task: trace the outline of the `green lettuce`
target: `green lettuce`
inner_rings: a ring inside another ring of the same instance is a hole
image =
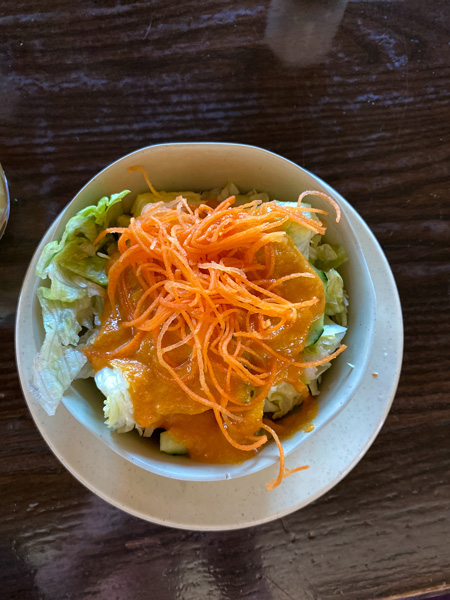
[[[273,413],[273,418],[278,419],[291,412],[294,407],[299,405],[305,398],[308,394],[307,393],[301,394],[290,384],[284,381],[276,386],[272,387],[267,396],[264,403],[264,413]]]
[[[53,241],[46,245],[37,264],[36,275],[45,280],[49,280],[50,285],[38,287],[37,297],[41,305],[45,335],[43,345],[34,362],[32,385],[36,395],[48,414],[53,415],[64,393],[74,379],[83,376],[90,376],[92,372],[82,351],[77,347],[83,330],[92,331],[100,324],[99,317],[103,307],[103,300],[107,283],[106,264],[108,257],[99,251],[105,243],[104,237],[96,246],[94,242],[100,232],[114,224],[118,216],[123,212],[121,200],[129,191],[102,198],[96,206],[90,206],[82,210],[69,220],[65,228],[61,241]]]
[[[346,327],[337,324],[328,317],[325,317],[323,331],[316,343],[309,346],[305,349],[302,356],[302,360],[306,362],[313,362],[324,358],[330,355],[338,349],[347,330]],[[316,367],[313,366],[304,368],[301,379],[309,388],[312,395],[319,395],[318,385],[320,376],[331,366],[331,362],[327,362]]]
[[[150,203],[154,203],[162,201],[167,202],[173,201],[181,195],[191,205],[197,206],[213,198],[221,202],[232,196],[236,197],[235,205],[237,206],[249,203],[254,200],[269,201],[269,196],[265,193],[260,193],[255,190],[252,190],[246,194],[241,194],[235,183],[229,182],[224,188],[215,188],[212,190],[200,193],[189,191],[181,191],[172,192],[158,191],[158,196],[150,192],[143,193],[138,195],[132,207],[131,212],[134,217],[140,216],[145,206]]]
[[[33,367],[33,376],[30,387],[37,399],[49,415],[53,415],[65,391],[75,378],[89,377],[93,374],[86,357],[81,350],[74,346],[64,346],[57,331],[51,329],[46,332],[45,339],[40,352],[35,359]]]
[[[332,316],[336,322],[343,326],[347,326],[347,311],[348,301],[345,293],[343,280],[340,274],[335,269],[331,269],[326,272],[327,282],[325,289],[325,298],[326,302],[325,311],[325,316]]]
[[[105,396],[104,409],[105,424],[110,428],[120,433],[125,433],[130,431],[135,428],[138,430],[139,434],[149,438],[155,429],[152,427],[144,428],[139,426],[134,419],[134,409],[129,390],[130,386],[123,371],[116,366],[112,367],[105,367],[95,374],[95,381],[98,388]]]
[[[82,210],[68,222],[61,240],[49,243],[44,249],[37,266],[37,274],[49,284],[38,289],[37,296],[42,308],[45,337],[42,348],[35,361],[32,385],[36,395],[48,414],[53,414],[65,391],[75,378],[94,376],[92,368],[80,348],[81,344],[89,344],[97,334],[107,283],[106,264],[109,254],[116,244],[112,236],[105,236],[98,244],[93,244],[100,232],[111,225],[128,226],[131,216],[123,214],[122,199],[129,191],[102,198],[97,205]],[[308,336],[307,346],[302,355],[302,361],[311,362],[328,356],[338,348],[346,331],[348,302],[344,289],[342,278],[336,270],[348,257],[341,246],[321,243],[323,237],[292,221],[288,221],[283,227],[296,246],[316,269],[324,282],[326,299],[325,313],[313,324]],[[126,373],[116,365],[100,370],[95,376],[96,385],[105,396],[104,414],[107,427],[119,432],[126,432],[136,428],[141,435],[150,436],[154,428],[142,428],[136,424]],[[191,205],[199,205],[214,197],[220,202],[231,196],[236,196],[236,205],[243,205],[254,200],[269,201],[269,195],[254,190],[242,195],[236,185],[230,182],[224,187],[205,192],[160,192],[156,195],[150,192],[138,195],[131,209],[133,217],[139,216],[147,204],[163,200],[169,202],[182,195]],[[281,418],[301,403],[306,395],[299,393],[290,383],[282,382],[270,390],[264,404],[264,412],[272,413],[275,418]],[[318,384],[322,373],[332,365],[328,362],[317,367],[305,367],[300,378],[314,395],[319,393]],[[165,451],[173,450],[169,433],[161,435]],[[319,222],[317,214],[305,211],[304,216]],[[295,203],[279,202],[283,206],[295,208]]]
[[[201,194],[187,191],[179,192],[172,192],[158,191],[158,195],[156,195],[151,192],[142,193],[137,196],[132,206],[131,211],[132,214],[135,218],[141,215],[143,210],[146,205],[163,201],[164,202],[169,202],[174,200],[178,197],[181,196],[186,199],[189,204],[194,205],[198,205],[203,202]]]
[[[245,194],[241,193],[237,186],[234,183],[230,182],[223,188],[217,188],[206,193],[205,199],[210,198],[217,198],[218,201],[221,202],[232,196],[236,197],[235,206],[238,206],[246,204],[255,200],[260,200],[264,202],[269,201],[269,195],[263,192],[261,194],[254,189]]]
[[[284,227],[285,232],[291,237],[298,250],[308,259],[312,240],[316,234],[312,231],[296,222],[288,220]],[[319,221],[317,214],[306,211],[302,211],[302,215],[309,219],[316,221]],[[275,201],[280,205],[287,208],[291,208],[295,209],[297,205],[291,202],[285,202]],[[303,207],[311,208],[311,205],[302,202]]]
[[[327,271],[330,269],[336,269],[349,259],[344,248],[340,245],[320,244],[320,237],[314,237],[310,250],[310,261],[319,270]]]

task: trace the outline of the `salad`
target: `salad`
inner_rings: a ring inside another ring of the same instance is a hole
[[[273,490],[288,474],[307,467],[285,470],[282,443],[283,424],[301,413],[319,393],[321,376],[345,347],[341,342],[346,332],[348,300],[338,268],[347,258],[344,248],[324,243],[325,227],[320,218],[325,212],[303,201],[314,194],[326,197],[340,218],[339,206],[322,192],[303,192],[296,204],[269,199],[268,194],[252,191],[243,195],[234,184],[202,193],[156,191],[140,166],[133,168],[143,171],[150,191],[137,196],[128,215],[124,213],[122,200],[130,193],[126,190],[101,199],[69,220],[61,239],[46,245],[37,265],[37,275],[46,282],[37,289],[46,337],[34,363],[33,392],[49,415],[53,415],[64,394],[75,379],[92,377],[104,397],[105,426],[124,434],[134,429],[141,435],[159,437],[160,451],[188,456],[201,462],[236,463],[252,457],[273,438],[281,452],[279,476],[266,486]]]

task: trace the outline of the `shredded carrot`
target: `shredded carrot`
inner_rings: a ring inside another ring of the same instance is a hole
[[[298,203],[291,208],[282,207],[275,202],[254,201],[236,208],[234,197],[228,198],[215,208],[206,205],[192,206],[181,197],[169,202],[155,202],[145,206],[140,217],[132,218],[127,228],[110,228],[100,234],[95,243],[110,232],[119,235],[118,256],[109,269],[108,297],[116,317],[130,332],[130,340],[107,355],[111,358],[122,358],[135,352],[146,335],[153,335],[158,364],[189,398],[213,411],[220,431],[232,446],[243,451],[257,450],[269,440],[267,435],[251,434],[237,441],[232,434],[233,424],[242,422],[247,411],[261,404],[283,368],[292,364],[300,369],[328,362],[340,354],[345,346],[321,361],[305,362],[294,360],[271,346],[269,340],[294,323],[299,315],[317,304],[320,299],[315,296],[294,303],[282,295],[283,284],[296,279],[317,277],[311,272],[295,272],[279,277],[274,277],[275,251],[282,250],[287,238],[282,226],[290,219],[317,233],[325,233],[325,225],[320,221],[306,217],[303,212],[328,213],[300,205],[307,194],[323,195],[335,207],[339,221],[340,211],[335,201],[322,193],[307,191],[300,195]],[[274,440],[280,452],[280,468],[278,477],[267,485],[267,489],[275,489],[287,475],[307,467],[285,470],[283,446],[274,430],[261,421],[261,426]],[[231,383],[235,381],[257,387],[256,396],[246,403],[233,396]],[[188,376],[180,374],[187,363],[176,365],[169,354],[182,347],[190,350]],[[156,197],[163,198],[153,187],[142,167],[128,168],[142,172],[149,188]],[[261,353],[270,359],[270,368],[262,361]],[[198,380],[197,387],[192,386],[193,372]]]
[[[153,186],[146,172],[142,166],[130,166],[128,169],[129,172],[138,171],[142,173],[147,184],[152,193],[157,197],[162,198],[162,197],[156,190]]]
[[[308,469],[310,467],[307,465],[301,466],[294,469],[286,469],[284,465],[285,465],[285,458],[283,448],[278,436],[274,430],[269,426],[265,423],[263,423],[262,428],[266,430],[273,438],[278,448],[280,455],[279,472],[276,478],[271,481],[266,483],[266,490],[271,491],[280,485],[283,479],[294,473],[299,471]]]
[[[303,192],[298,199],[298,207],[301,207],[302,201],[305,197],[309,195],[318,196],[323,198],[327,200],[334,208],[336,212],[336,222],[340,221],[341,214],[341,210],[339,204],[332,198],[328,195],[322,192],[318,191],[313,191],[309,190]],[[313,209],[305,208],[311,212],[318,212]]]

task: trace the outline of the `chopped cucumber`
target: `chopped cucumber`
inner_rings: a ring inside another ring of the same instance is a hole
[[[319,339],[322,334],[324,326],[324,315],[314,321],[311,326],[309,330],[308,335],[305,346],[307,347],[315,343]],[[327,286],[328,278],[325,272],[324,272],[314,267],[313,268],[319,276],[322,281],[324,285],[325,293]]]
[[[127,227],[130,225],[131,217],[130,215],[120,215],[117,219],[117,226],[120,227]]]
[[[160,450],[163,452],[174,455],[183,455],[188,453],[188,448],[175,439],[168,431],[163,431],[160,436]]]
[[[323,332],[324,328],[324,315],[322,314],[320,318],[316,319],[312,324],[309,330],[305,346],[307,347],[315,343],[321,336]]]
[[[328,280],[328,278],[325,272],[311,265],[312,267],[316,272],[318,274],[324,285],[326,287]]]

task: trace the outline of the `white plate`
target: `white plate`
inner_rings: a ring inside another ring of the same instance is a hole
[[[373,351],[361,387],[346,408],[331,422],[304,442],[298,450],[291,453],[286,461],[289,468],[305,464],[311,465],[309,469],[293,475],[272,492],[266,492],[265,483],[277,475],[277,465],[248,476],[230,481],[208,482],[189,482],[170,479],[148,472],[120,457],[87,430],[62,405],[53,417],[49,417],[33,398],[25,377],[21,374],[21,383],[29,409],[40,432],[51,449],[66,468],[84,485],[105,500],[131,514],[152,522],[180,528],[198,530],[223,530],[244,528],[276,519],[305,506],[322,495],[339,482],[360,460],[373,442],[387,415],[395,393],[400,373],[403,348],[403,329],[400,303],[394,279],[384,254],[365,223],[352,207],[337,195],[345,207],[361,243],[369,266],[377,296],[377,321]],[[26,332],[32,330],[34,269],[32,264],[25,279],[17,314],[16,349],[19,371],[23,373],[24,348],[18,342],[26,339]]]

